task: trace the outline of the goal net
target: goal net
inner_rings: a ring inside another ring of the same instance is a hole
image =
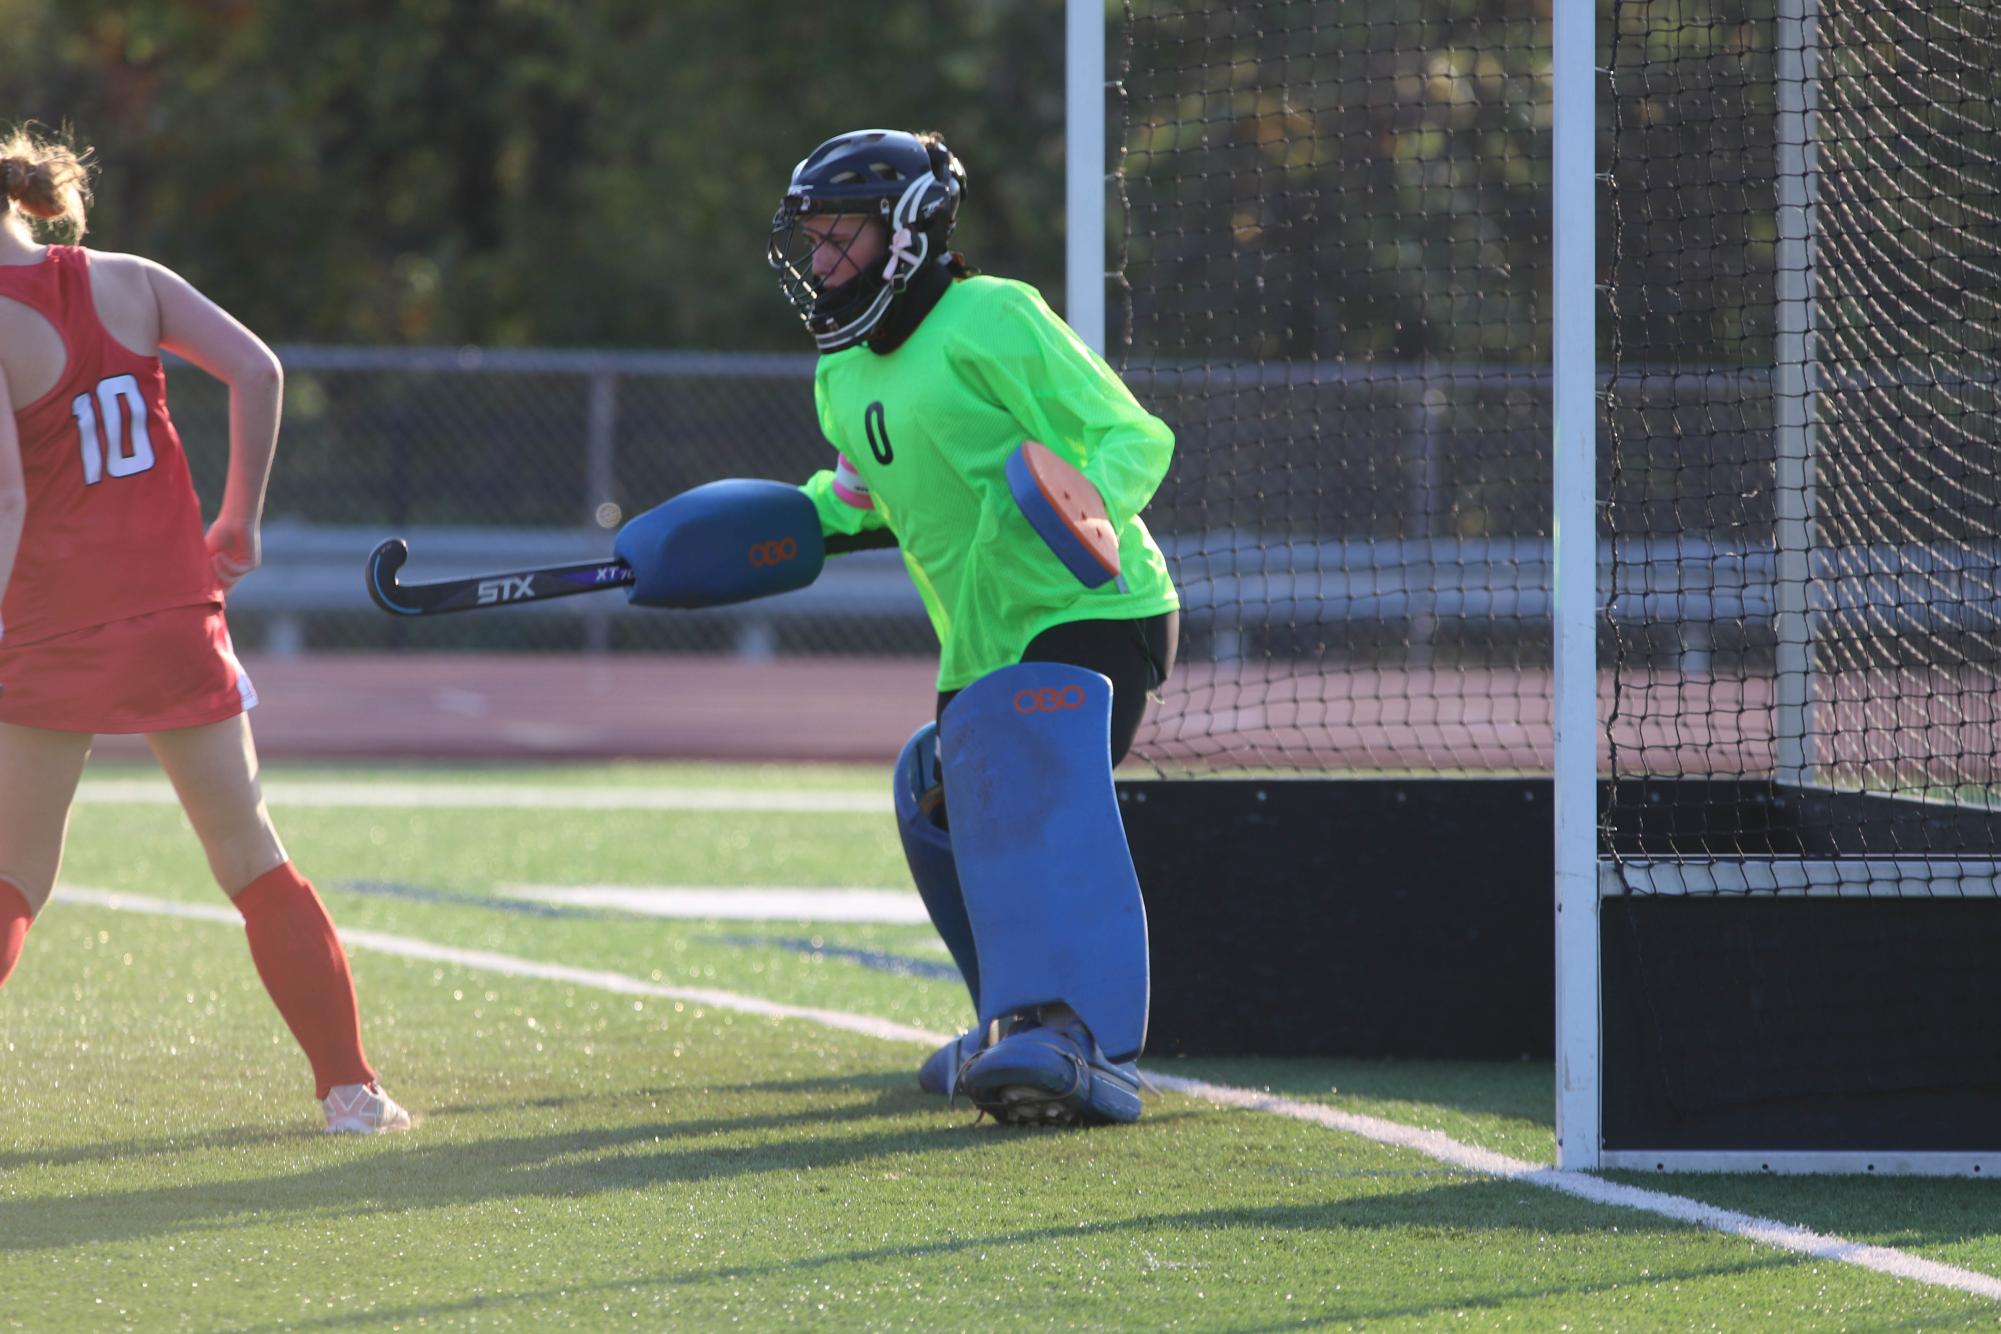
[[[1298,0],[1200,4],[1131,2],[1109,45],[1115,237],[1107,353],[1142,399],[1177,429],[1175,465],[1146,517],[1167,550],[1185,601],[1181,667],[1136,750],[1165,770],[1269,769],[1353,773],[1544,770],[1550,765],[1547,19],[1521,7]]]
[[[1953,860],[1995,854],[1988,821],[1953,814],[1988,809],[2001,742],[1994,705],[2001,660],[2001,130],[2001,11],[1991,4],[1902,5],[1872,0],[1787,0],[1779,5],[1622,0],[1612,8],[1607,186],[1610,279],[1603,341],[1611,353],[1602,536],[1610,547],[1607,732],[1620,848],[1673,862],[1731,859],[1713,871],[1680,866],[1671,880],[1681,890],[1837,889],[1874,893],[1992,892],[1985,867]],[[1813,873],[1742,863],[1745,855],[1845,859]],[[1837,793],[1904,800],[1840,801]]]

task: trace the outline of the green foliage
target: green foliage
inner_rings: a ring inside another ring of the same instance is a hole
[[[1137,354],[1200,360],[1538,361],[1547,355],[1550,224],[1550,24],[1546,5],[1504,5],[1485,0],[1359,0],[1338,6],[1277,0],[1257,6],[1135,2],[1121,57],[1122,192],[1130,207],[1123,254]]]
[[[748,0],[307,0],[279,5],[168,0],[0,0],[0,86],[10,90],[0,118],[68,122],[102,158],[92,243],[150,254],[174,266],[273,341],[663,346],[800,350],[804,336],[773,286],[763,255],[768,222],[792,165],[823,137],[868,123],[942,130],[967,161],[973,182],[958,241],[981,265],[1054,289],[1061,279],[1062,105],[1061,0],[942,0],[871,11]]]
[[[771,0],[203,0],[0,0],[0,118],[68,122],[102,154],[96,244],[150,253],[178,268],[274,341],[806,350],[762,258],[769,217],[793,162],[827,135],[869,123],[943,130],[972,172],[959,242],[976,264],[1062,295],[1064,0],[944,0],[846,8]],[[1139,358],[1541,363],[1549,331],[1551,4],[1472,0],[1263,0],[1255,5],[1138,0],[1108,8],[1112,162],[1126,210],[1112,249]],[[1604,212],[1600,251],[1621,298],[1603,325],[1638,336],[1657,326],[1698,363],[1763,364],[1770,336],[1776,30],[1770,0],[1601,0],[1601,162],[1626,204]],[[1694,247],[1736,295],[1704,303],[1682,293]],[[1873,57],[1856,45],[1828,51],[1830,78]]]

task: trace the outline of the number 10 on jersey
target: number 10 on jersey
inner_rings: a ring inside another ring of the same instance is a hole
[[[113,477],[125,477],[153,468],[155,459],[147,423],[146,405],[137,378],[129,373],[101,380],[94,393],[78,394],[71,406],[79,427],[82,464],[86,485],[96,485],[107,473]]]

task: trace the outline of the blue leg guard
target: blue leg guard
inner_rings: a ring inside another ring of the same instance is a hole
[[[961,692],[946,709],[942,762],[952,805],[952,836],[965,908],[982,964],[977,1006],[982,1026],[1008,1018],[1015,1022],[1001,1042],[977,1054],[963,1069],[961,1084],[975,1104],[1002,1119],[1017,1121],[1133,1120],[1139,1113],[1135,1059],[1144,1041],[1149,985],[1144,908],[1119,815],[1110,764],[1110,682],[1097,673],[1058,663],[1025,663],[990,674]]]
[[[932,815],[942,796],[937,758],[936,725],[928,723],[909,739],[897,762],[894,780],[894,807],[908,864],[926,909],[966,983],[977,1012],[979,1004],[979,973],[973,933],[966,913],[949,833],[934,822]],[[919,1070],[919,1084],[925,1091],[949,1097],[956,1093],[959,1071],[984,1042],[985,1026],[960,1034],[933,1053]]]
[[[977,1011],[979,1004],[979,970],[973,930],[968,920],[950,834],[933,822],[932,813],[941,797],[935,724],[925,724],[906,743],[895,767],[894,806],[908,865],[927,911],[966,983]]]

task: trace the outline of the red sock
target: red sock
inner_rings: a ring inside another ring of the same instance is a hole
[[[374,1082],[375,1076],[362,1049],[357,1000],[348,963],[326,910],[313,887],[288,861],[261,875],[232,899],[245,919],[250,952],[263,983],[311,1063],[320,1099],[335,1085]]]
[[[20,956],[33,915],[24,893],[10,881],[0,878],[0,985],[4,985]]]

